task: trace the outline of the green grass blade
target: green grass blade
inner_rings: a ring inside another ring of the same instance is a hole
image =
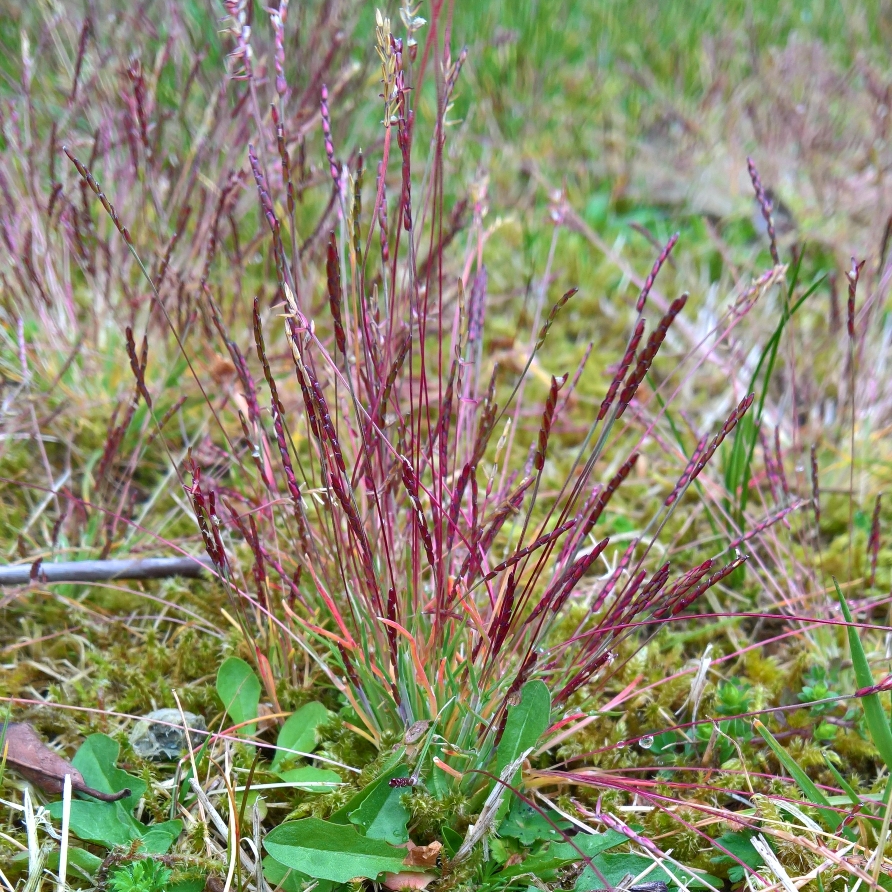
[[[740,496],[738,508],[738,522],[742,521],[747,502],[752,460],[768,390],[782,335],[786,326],[796,313],[815,292],[827,276],[820,276],[790,308],[786,310],[798,277],[799,269],[798,265],[794,270],[786,306],[780,322],[765,347],[750,381],[748,392],[759,392],[756,411],[747,415],[737,427],[726,474],[726,487],[731,494],[740,488]],[[764,364],[763,387],[758,389],[758,380]]]
[[[872,741],[890,772],[892,772],[892,728],[884,710],[878,692],[860,697],[867,725]],[[859,688],[873,687],[875,683],[864,649],[858,634],[858,630],[852,626],[853,620],[851,612],[835,578],[834,583],[844,618],[848,624],[847,633],[855,677]]]
[[[755,729],[764,739],[782,765],[789,773],[806,796],[816,807],[824,822],[830,831],[835,833],[842,822],[842,816],[832,809],[828,800],[803,770],[777,741],[761,721],[757,720],[753,723]]]
[[[857,793],[851,785],[844,778],[825,753],[825,762],[828,768],[834,776],[837,782],[849,798],[853,805],[858,806],[862,803]]]

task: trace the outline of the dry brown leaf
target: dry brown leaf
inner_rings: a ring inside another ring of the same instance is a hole
[[[403,862],[408,867],[436,867],[438,858],[441,852],[443,847],[441,842],[435,841],[427,845],[421,846],[415,845],[411,840],[407,843],[409,852]]]
[[[437,878],[435,874],[406,871],[395,873],[385,873],[382,883],[383,887],[393,892],[423,892],[429,884]],[[409,840],[406,845],[408,853],[403,862],[405,866],[410,868],[414,867],[431,868],[436,867],[438,858],[443,847],[439,841],[435,841],[427,845],[419,846]]]
[[[126,789],[114,794],[106,794],[88,787],[80,772],[46,745],[32,726],[27,723],[12,723],[7,726],[2,748],[6,764],[27,780],[46,792],[59,793],[63,791],[65,775],[71,775],[72,790],[102,801],[113,802],[128,797],[131,791]]]

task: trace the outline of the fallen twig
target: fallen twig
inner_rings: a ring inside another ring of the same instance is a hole
[[[52,563],[45,563],[41,560],[30,564],[0,566],[0,586],[25,585],[32,581],[39,583],[72,582],[92,582],[122,579],[153,579],[177,576],[196,578],[212,567],[210,557],[204,555],[193,557],[153,558],[126,560],[92,560]]]

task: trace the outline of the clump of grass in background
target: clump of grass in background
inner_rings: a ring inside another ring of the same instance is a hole
[[[214,128],[183,168],[165,147],[159,92],[167,61],[152,82],[138,63],[126,67],[127,99],[117,117],[123,139],[93,138],[94,158],[65,135],[79,166],[78,201],[53,231],[62,251],[44,255],[50,281],[58,254],[77,256],[85,285],[110,295],[94,322],[105,331],[110,313],[130,308],[116,336],[136,381],[94,446],[103,501],[95,511],[90,492],[37,502],[32,515],[54,548],[58,529],[83,536],[85,517],[101,518],[80,545],[109,552],[127,545],[145,512],[141,473],[169,519],[150,531],[173,539],[185,526],[184,492],[229,598],[234,641],[254,664],[255,686],[282,713],[309,692],[340,712],[336,729],[321,730],[326,748],[363,772],[360,783],[324,797],[310,782],[270,810],[263,824],[283,863],[305,864],[300,838],[319,825],[281,821],[288,815],[348,828],[333,860],[380,837],[370,791],[399,813],[385,835],[411,833],[414,843],[445,842],[444,888],[470,882],[514,883],[513,860],[527,858],[543,878],[555,866],[534,861],[554,839],[501,797],[528,754],[525,784],[551,794],[547,821],[570,820],[608,828],[654,860],[671,846],[687,866],[718,870],[698,850],[718,834],[677,804],[766,833],[785,797],[730,815],[736,796],[777,791],[775,769],[746,738],[748,712],[782,705],[787,694],[769,662],[745,664],[760,689],[724,683],[707,701],[717,724],[698,714],[710,661],[704,656],[699,690],[649,677],[652,705],[640,682],[654,658],[679,680],[687,657],[723,622],[731,641],[778,620],[802,625],[807,603],[818,613],[827,602],[815,564],[801,557],[813,541],[806,525],[795,526],[797,545],[776,534],[802,504],[821,505],[821,488],[790,474],[780,430],[754,472],[756,443],[771,406],[770,382],[787,324],[816,289],[781,269],[775,245],[772,267],[701,333],[653,285],[675,242],[665,246],[640,292],[618,364],[593,386],[588,354],[570,365],[550,343],[579,299],[550,286],[563,229],[578,225],[565,196],[554,198],[552,247],[500,373],[489,362],[501,321],[484,260],[490,250],[485,184],[451,186],[447,124],[464,54],[449,54],[443,17],[405,9],[399,38],[382,13],[376,23],[384,125],[368,138],[371,149],[346,156],[336,134],[369,90],[345,88],[320,40],[305,43],[318,68],[286,71],[286,6],[272,13],[267,41],[244,4],[226,4],[232,113],[207,113]],[[755,414],[746,390],[717,396],[712,426],[682,414],[697,368],[709,366],[734,382],[741,324],[756,305],[783,300],[782,325],[763,348]],[[38,271],[23,283],[46,330],[71,303],[62,287],[57,301]],[[762,869],[768,854],[738,836],[718,846],[734,870]],[[702,473],[729,434],[736,440],[722,483]],[[614,813],[631,800],[650,806],[648,836]],[[760,589],[779,569],[798,581],[804,567],[799,611],[782,583]],[[26,380],[29,337],[23,323],[8,343]],[[256,775],[252,751],[235,746],[234,767],[248,788]],[[478,861],[496,828],[506,837],[492,873]],[[758,576],[742,577],[734,547],[755,548]],[[94,214],[96,181],[106,190],[119,218]],[[331,36],[339,9],[328,6],[309,34]],[[692,604],[708,622],[679,633],[677,619]],[[747,513],[753,477],[761,473],[759,495],[764,514]],[[234,724],[259,719],[222,698]],[[594,875],[604,880],[620,862],[599,860]],[[230,807],[245,816],[250,791],[240,791]],[[91,29],[79,31],[76,60],[84,59]],[[669,346],[686,361],[676,367],[656,351]],[[746,658],[740,637],[720,659]],[[319,164],[307,163],[306,139],[314,135]],[[870,527],[870,555],[878,552],[879,522]],[[146,207],[146,227],[133,222],[132,206]],[[47,454],[45,489],[58,490]],[[682,553],[669,567],[660,542]],[[644,328],[648,300],[661,320]],[[68,208],[63,185],[52,207]],[[863,846],[877,824],[865,818]],[[587,785],[606,792],[603,809]],[[577,800],[554,795],[569,785]],[[692,729],[677,724],[688,708]],[[59,156],[54,135],[46,157]]]
[[[248,228],[237,231],[244,176],[231,147],[245,144],[256,119],[248,96],[235,96],[219,42],[205,39],[216,27],[216,13],[193,4],[158,4],[140,13],[100,23],[89,16],[77,22],[61,7],[42,23],[42,33],[59,35],[57,51],[31,42],[25,30],[17,48],[22,74],[13,123],[5,129],[2,163],[6,195],[4,222],[3,367],[10,384],[2,455],[4,475],[31,490],[2,517],[4,539],[13,544],[6,554],[45,555],[84,548],[105,555],[147,546],[139,522],[154,512],[166,522],[153,522],[152,535],[177,539],[188,533],[169,489],[176,472],[159,446],[159,428],[180,428],[197,454],[215,447],[207,436],[206,403],[192,373],[196,364],[211,375],[218,404],[232,399],[233,370],[227,358],[205,353],[212,326],[203,289],[225,272],[236,296],[263,277]],[[302,64],[293,77],[292,110],[295,119],[297,216],[308,251],[321,213],[302,148],[319,125],[315,113],[319,83],[325,79],[342,91],[358,74],[346,58],[339,29],[352,21],[340,4],[318,9],[310,23],[318,38],[299,37]],[[154,300],[125,241],[92,196],[89,185],[59,154],[64,141],[111,194],[117,207],[138,213],[133,242],[160,297]],[[149,334],[156,352],[147,357],[142,336],[140,363],[155,386],[155,424],[121,356],[126,327]],[[166,349],[171,332],[167,314],[190,357]],[[151,34],[161,50],[157,58],[148,58],[138,35]],[[39,473],[30,474],[29,436],[36,439]],[[27,411],[28,395],[46,393],[46,408]],[[230,323],[239,301],[227,301]],[[108,47],[120,48],[121,56],[108,57]]]

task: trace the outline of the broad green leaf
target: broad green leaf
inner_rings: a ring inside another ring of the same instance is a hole
[[[520,704],[508,708],[508,716],[504,732],[497,749],[497,773],[501,773],[506,766],[515,760],[526,750],[536,745],[550,724],[551,698],[547,686],[541,681],[537,680],[528,683],[522,688]]]
[[[165,892],[202,892],[206,887],[206,877],[203,876],[195,879],[188,879],[169,884]]]
[[[601,854],[591,861],[611,887],[618,886],[628,873],[636,878],[647,870],[644,882],[663,882],[675,886],[676,878],[689,888],[696,889],[707,888],[707,883],[721,889],[722,881],[710,875],[694,873],[674,865],[670,868],[672,873],[660,866],[654,867],[654,860],[647,856],[629,853]],[[575,892],[591,892],[605,888],[604,883],[588,865],[578,879],[575,886]]]
[[[499,828],[498,834],[518,839],[522,845],[529,846],[538,840],[545,841],[558,841],[564,838],[560,831],[571,827],[570,823],[560,817],[557,813],[552,811],[548,815],[549,820],[521,799],[514,797],[508,815]]]
[[[500,875],[506,878],[523,874],[532,873],[541,878],[549,878],[548,873],[566,865],[582,861],[582,855],[590,859],[618,845],[629,842],[625,834],[609,829],[602,833],[590,835],[578,835],[573,838],[573,842],[553,843],[537,851],[519,864],[508,868]]]
[[[710,863],[717,872],[727,871],[728,879],[732,882],[739,882],[744,879],[746,872],[740,862],[755,870],[763,866],[763,858],[751,843],[752,833],[748,832],[728,832],[715,840],[716,845],[722,847],[725,851],[717,849],[710,859]]]
[[[409,838],[407,829],[410,813],[402,804],[401,800],[406,791],[404,788],[393,788],[388,784],[391,779],[409,776],[406,766],[399,766],[380,777],[370,785],[370,791],[359,807],[349,814],[349,820],[363,829],[365,836],[374,839],[379,839],[397,845],[406,843]]]
[[[345,805],[329,816],[328,820],[333,823],[346,825],[350,823],[349,815],[359,807],[374,789],[374,781],[353,795]],[[392,776],[390,773],[403,764],[405,753],[399,750],[389,759],[385,763],[379,776]]]
[[[454,856],[463,843],[463,836],[448,826],[443,826],[442,831],[444,847],[450,858]]]
[[[69,847],[68,852],[68,868],[75,867],[91,876],[103,865],[103,858],[78,847]],[[48,854],[45,866],[51,870],[57,871],[59,866],[59,852],[57,848]],[[23,853],[23,860],[27,860],[27,853]]]
[[[329,881],[322,880],[314,881],[310,877],[284,865],[274,859],[270,854],[263,858],[263,867],[264,877],[271,886],[284,892],[302,892],[310,883],[314,883],[313,892],[330,892],[334,885]]]
[[[308,877],[278,862],[269,855],[263,858],[263,874],[268,884],[281,892],[301,892],[312,880]]]
[[[120,803],[107,803],[96,801],[72,800],[70,818],[70,830],[81,840],[98,844],[110,848],[117,846],[129,846],[134,840],[141,839],[143,852],[154,854],[165,854],[182,831],[182,823],[178,820],[147,826],[135,820]],[[54,819],[61,820],[64,803],[58,801],[49,804],[47,809]]]
[[[221,666],[217,675],[216,688],[225,709],[233,723],[237,725],[257,717],[261,688],[260,682],[250,665],[238,657],[229,657]],[[238,733],[244,736],[253,736],[256,732],[256,724],[252,723],[240,728]]]
[[[731,854],[751,867],[756,868],[763,864],[762,856],[751,843],[752,832],[728,832],[714,840]],[[729,855],[717,850],[715,856],[711,860],[715,862],[722,859],[728,859]]]
[[[329,793],[334,791],[343,783],[339,775],[335,771],[308,766],[277,772],[277,776],[284,781],[293,784],[295,788],[314,793]]]
[[[123,800],[112,803],[89,799],[72,799],[70,814],[70,829],[79,839],[103,845],[108,848],[118,845],[127,846],[136,839],[141,839],[145,851],[155,854],[165,854],[182,831],[182,822],[178,820],[147,826],[136,820],[131,813],[146,790],[145,782],[116,767],[120,748],[117,742],[102,734],[93,734],[86,738],[71,763],[80,771],[88,785],[102,792],[115,793],[128,787],[132,794]],[[61,820],[63,809],[63,801],[49,803],[48,811],[55,818]]]
[[[271,765],[274,771],[282,761],[289,756],[288,749],[300,753],[310,753],[315,749],[317,741],[315,729],[329,719],[329,712],[321,703],[312,702],[303,706],[287,719],[280,731],[277,740],[277,746],[283,748],[276,751]]]
[[[80,840],[96,843],[109,848],[116,846],[128,846],[134,840],[142,837],[141,827],[119,803],[106,803],[97,801],[73,800],[71,804],[70,819],[70,829]],[[48,804],[47,809],[51,816],[58,820],[62,819],[63,801],[59,801]]]
[[[873,693],[860,698],[865,715],[866,723],[873,743],[879,752],[888,769],[892,774],[892,728],[884,710],[878,693]],[[845,620],[850,624],[847,628],[848,639],[856,681],[860,688],[869,688],[875,684],[868,660],[859,636],[859,630],[852,626],[853,621],[851,612],[835,578],[834,583]]]
[[[518,760],[524,752],[534,747],[549,727],[551,708],[551,696],[544,682],[537,680],[522,686],[520,703],[508,708],[508,715],[504,732],[498,746],[496,755],[497,765],[497,773],[501,777],[506,766]],[[495,815],[497,824],[504,817],[508,809],[511,797],[507,795],[499,805]],[[519,769],[507,783],[516,784],[521,776]]]
[[[360,835],[354,826],[337,825],[315,818],[284,823],[273,829],[264,839],[264,847],[276,861],[317,879],[324,879],[343,884],[354,878],[374,879],[384,872],[398,872],[415,869],[404,866],[405,850],[396,848],[381,840],[369,839]]]
[[[151,825],[142,834],[142,846],[141,850],[148,854],[165,854],[176,840],[182,831],[182,823],[179,819]]]
[[[72,761],[73,766],[81,772],[88,786],[105,793],[116,793],[129,787],[131,795],[117,803],[128,813],[137,807],[140,799],[146,791],[146,783],[140,779],[129,774],[116,766],[120,750],[119,744],[107,735],[96,733],[87,737],[81,745]]]

